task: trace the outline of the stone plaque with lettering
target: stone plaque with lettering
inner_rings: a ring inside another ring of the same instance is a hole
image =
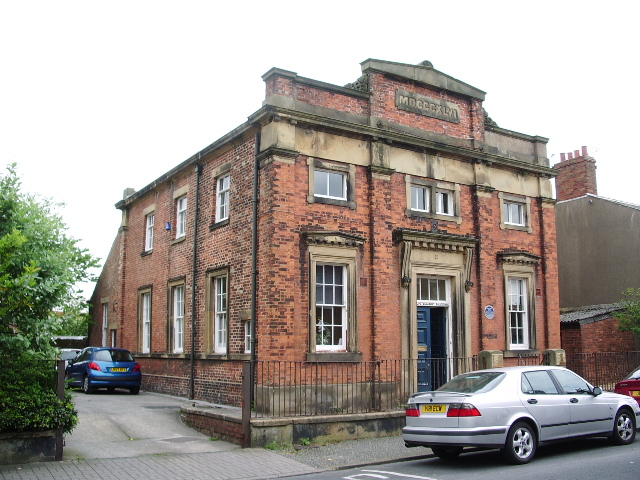
[[[398,89],[396,92],[396,107],[399,109],[442,120],[454,123],[460,123],[460,108],[457,104],[404,90]]]

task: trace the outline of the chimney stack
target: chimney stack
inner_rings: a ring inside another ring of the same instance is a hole
[[[559,173],[555,179],[556,187],[556,196],[558,201],[567,200],[584,196],[589,193],[597,196],[596,169],[595,158],[588,156],[587,147],[583,146],[580,152],[578,149],[573,152],[566,153],[560,153],[561,161],[553,166]]]

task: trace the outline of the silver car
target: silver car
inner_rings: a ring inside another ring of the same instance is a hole
[[[482,370],[458,375],[435,391],[412,394],[406,407],[406,424],[402,434],[406,447],[429,446],[435,455],[444,459],[453,459],[461,453],[464,447],[499,448],[510,463],[524,464],[532,459],[539,444],[577,437],[606,436],[615,444],[624,445],[632,443],[635,439],[637,420],[640,415],[640,406],[632,397],[602,391],[601,387],[594,387],[572,371],[561,367],[548,367],[525,366]]]

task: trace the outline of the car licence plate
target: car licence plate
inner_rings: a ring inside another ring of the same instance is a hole
[[[423,404],[421,409],[422,413],[444,413],[446,410],[446,406],[442,404]]]
[[[119,367],[118,367],[111,368],[111,371],[114,372],[126,372],[127,370],[127,368]]]
[[[630,391],[630,396],[636,397],[640,397],[640,391]]]

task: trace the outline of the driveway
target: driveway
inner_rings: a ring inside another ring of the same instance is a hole
[[[157,454],[181,454],[223,452],[241,449],[240,447],[224,441],[213,441],[207,436],[199,433],[183,424],[180,419],[180,406],[188,401],[193,402],[182,398],[140,391],[139,395],[132,395],[122,389],[111,393],[101,389],[91,394],[85,394],[80,391],[71,391],[78,412],[79,420],[78,426],[65,437],[64,460],[80,460],[133,457]]]

